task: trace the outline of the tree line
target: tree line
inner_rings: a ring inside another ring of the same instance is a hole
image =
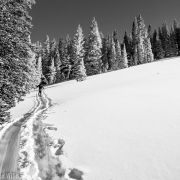
[[[61,37],[57,43],[54,38],[51,42],[47,35],[43,48],[41,43],[38,42],[33,45],[37,48],[36,57],[39,64],[39,68],[44,76],[48,81],[49,84],[57,83],[72,79],[83,80],[88,76],[112,71],[155,61],[164,58],[178,56],[180,55],[180,29],[176,20],[174,22],[169,33],[168,27],[165,21],[162,26],[152,32],[151,24],[146,28],[144,21],[141,15],[134,18],[132,26],[132,32],[128,34],[126,30],[122,42],[119,42],[118,37],[118,31],[114,29],[112,33],[105,36],[99,30],[97,22],[94,17],[92,21],[88,38],[83,35],[83,31],[80,25],[78,27],[76,32],[72,38],[68,35],[65,37]]]
[[[147,29],[141,15],[135,17],[132,27],[132,31],[129,35],[126,31],[122,42],[119,42],[118,31],[114,29],[112,33],[105,36],[99,30],[97,22],[94,17],[92,21],[88,38],[84,36],[83,31],[80,25],[72,38],[68,35],[65,37],[61,37],[57,42],[54,38],[51,42],[47,35],[43,47],[40,42],[35,43],[31,43],[30,34],[31,25],[32,18],[29,16],[28,11],[36,1],[32,0],[24,1],[14,0],[1,0],[0,5],[0,124],[9,121],[10,117],[9,109],[15,106],[17,102],[22,101],[22,97],[28,93],[40,83],[42,77],[46,78],[48,84],[52,84],[74,79],[78,81],[85,80],[87,76],[99,74],[126,68],[137,65],[147,63],[168,57],[180,56],[180,29],[176,20],[174,22],[169,32],[168,27],[166,22],[160,27],[152,32],[150,24]]]

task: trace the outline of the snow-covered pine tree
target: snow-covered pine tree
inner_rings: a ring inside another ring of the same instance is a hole
[[[80,25],[79,25],[75,34],[72,41],[72,77],[76,79],[77,81],[81,80],[80,81],[85,79],[87,75],[86,74],[86,70],[84,64],[84,52],[85,54],[84,45],[84,38],[83,31]]]
[[[122,58],[122,60],[120,64],[120,69],[127,68],[128,66],[128,61],[127,57],[126,48],[125,44],[123,44]]]
[[[145,28],[145,37],[147,38],[144,38],[144,62],[143,63],[151,62],[154,61],[154,56],[152,52],[152,49],[150,40],[150,36],[149,36],[147,31]]]
[[[112,71],[117,69],[116,53],[115,44],[113,38],[111,40],[110,52],[109,57],[109,69],[107,70]]]
[[[55,80],[56,76],[56,70],[54,61],[55,59],[55,55],[56,41],[54,38],[50,43],[50,50],[48,58],[47,67],[46,66],[47,70],[46,74],[44,74],[48,82],[48,84],[52,84],[54,83],[56,79]]]
[[[141,15],[139,14],[138,18],[137,16],[138,31],[137,34],[138,32],[138,36],[142,37],[142,40],[145,40],[143,39],[147,37],[147,34],[144,21]]]
[[[133,62],[132,64],[135,65],[137,65],[137,52],[138,38],[138,27],[137,18],[135,17],[132,27],[132,48]]]
[[[118,39],[118,32],[116,28],[115,31],[114,29],[112,35],[115,45],[116,46]]]
[[[38,54],[36,61],[36,67],[38,79],[38,85],[40,82],[40,80],[43,75],[42,72],[42,59],[41,54]]]
[[[178,55],[178,46],[176,36],[176,31],[175,31],[173,26],[171,26],[170,35],[170,45],[171,51],[170,49],[171,55],[171,57],[174,57]]]
[[[54,64],[56,71],[56,75],[55,79],[56,79],[55,83],[57,83],[61,82],[60,71],[60,67],[62,63],[61,62],[61,61],[58,48],[58,44],[57,42],[55,47],[54,54]]]
[[[53,84],[54,83],[56,79],[55,80],[56,76],[56,69],[54,63],[54,58],[52,58],[54,57],[50,58],[47,65],[48,65],[47,72],[47,78],[46,78],[48,82],[48,84]]]
[[[150,62],[154,61],[154,56],[152,52],[151,41],[150,43],[150,38],[145,38],[144,42],[145,46],[145,54],[146,52],[145,62]]]
[[[34,85],[36,81],[36,64],[34,55],[31,49],[31,45],[29,41],[30,29],[32,26],[31,22],[31,18],[28,13],[28,11],[32,6],[35,2],[34,0],[24,1],[12,1],[2,0],[0,3],[0,31],[1,29],[0,38],[0,102],[1,100],[0,107],[0,124],[3,124],[6,120],[7,122],[10,114],[6,112],[12,107],[15,106],[16,101],[21,100],[21,97],[27,93]]]
[[[65,39],[65,53],[66,59],[70,65],[71,64],[73,63],[71,61],[72,57],[71,59],[72,53],[72,40],[69,35],[68,33]]]
[[[49,37],[50,36],[46,35],[46,38],[44,42],[44,47],[42,51],[42,71],[45,78],[47,79],[48,69],[48,64],[50,57],[50,42]]]
[[[98,33],[100,34],[101,41],[103,41],[104,37],[103,33],[102,32]]]
[[[131,33],[130,35],[127,35],[127,31],[125,31],[124,39],[123,43],[125,44],[126,48],[127,55],[128,61],[128,66],[132,66],[133,61],[132,63],[132,57],[131,59],[133,52],[133,48],[132,37]]]
[[[141,36],[139,38],[139,42],[137,46],[137,58],[138,60],[137,64],[141,64],[144,63],[144,53],[145,55],[144,51],[143,40]]]
[[[87,58],[85,64],[86,69],[87,73],[87,75],[93,75],[101,73],[102,61],[101,59],[102,55],[101,49],[102,47],[102,43],[98,28],[98,25],[95,19],[96,18],[94,18],[90,27],[89,39],[87,53]]]
[[[116,48],[116,59],[117,65],[117,69],[121,69],[122,55],[121,47],[119,42],[117,39]]]
[[[146,55],[146,51],[144,41],[146,37],[147,39],[147,32],[145,26],[144,21],[141,15],[139,14],[138,18],[137,16],[138,30],[138,60],[139,64],[145,63],[147,62]]]
[[[42,46],[40,42],[38,41],[32,45],[33,51],[35,53],[36,67],[36,73],[38,84],[40,83],[42,75]]]
[[[141,15],[140,14],[137,18],[138,30],[138,48],[137,46],[138,54],[138,58],[139,64],[145,63],[153,61],[154,57],[153,56],[150,39],[151,39],[151,35],[150,30],[151,32],[151,26],[149,26],[149,35],[148,32],[145,26],[144,21]]]

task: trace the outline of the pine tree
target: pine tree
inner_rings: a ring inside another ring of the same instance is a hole
[[[157,39],[157,34],[156,30],[154,30],[152,44],[152,50],[154,57],[155,60],[157,57],[156,49]]]
[[[37,78],[38,84],[40,83],[42,75],[42,46],[40,42],[35,42],[37,43],[32,44],[32,48],[34,53],[35,53],[36,66],[36,70],[37,76],[36,74]]]
[[[132,50],[133,60],[132,64],[137,65],[137,51],[138,37],[138,26],[137,19],[136,16],[132,26]]]
[[[73,38],[72,45],[72,60],[73,64],[72,75],[77,81],[79,80],[83,80],[85,79],[87,75],[86,74],[86,70],[84,64],[84,59],[83,61],[85,51],[84,50],[84,37],[82,29],[80,25],[79,25],[77,30]]]
[[[60,67],[59,74],[60,76],[59,81],[64,81],[66,77],[65,76],[64,71],[63,71],[66,66],[67,63],[68,64],[67,62],[66,64],[65,50],[65,39],[66,38],[62,37],[59,39],[58,48],[59,56],[61,63],[59,67]]]
[[[124,39],[123,43],[125,44],[126,48],[127,55],[128,61],[128,66],[132,66],[132,63],[131,58],[133,54],[133,44],[131,35],[127,35],[127,32],[125,31]]]
[[[138,65],[138,45],[135,45],[134,50],[133,58],[133,62],[135,66]]]
[[[116,57],[116,53],[115,44],[113,38],[111,40],[110,54],[109,63],[109,69],[108,70],[112,71],[117,69]]]
[[[138,41],[138,24],[136,16],[132,26],[132,36],[133,46],[137,45]]]
[[[117,65],[117,69],[121,69],[122,56],[121,47],[119,41],[117,41],[116,50],[116,59]]]
[[[108,48],[108,42],[107,37],[106,37],[102,39],[102,50],[101,48],[102,54],[102,72],[105,73],[106,73],[109,67],[108,64],[108,51],[109,53]]]
[[[171,49],[170,45],[171,47],[170,42],[170,37],[167,24],[166,21],[165,21],[162,26],[162,41],[161,39],[163,49],[165,52],[165,57],[171,57],[171,51],[170,53]]]
[[[102,32],[98,33],[100,34],[101,41],[103,41],[104,37],[103,33]]]
[[[118,33],[117,29],[115,29],[112,34],[113,39],[116,46],[118,39]]]
[[[137,22],[138,26],[137,31],[138,42],[137,46],[137,50],[138,64],[140,64],[150,62],[154,60],[153,54],[152,51],[151,42],[152,44],[152,39],[151,26],[149,26],[148,31],[145,26],[144,21],[141,15],[140,14],[137,18]]]
[[[158,39],[156,41],[156,58],[157,60],[162,59],[164,58],[165,54],[165,53],[162,47],[161,41],[162,40]]]
[[[42,70],[42,58],[40,53],[37,57],[36,64],[37,75],[38,77],[37,76],[38,82],[39,85],[40,81],[40,80],[43,75]]]
[[[66,80],[68,80],[70,75],[72,64],[71,60],[72,58],[71,59],[72,53],[72,42],[69,36],[68,34],[65,39],[64,37],[60,38],[58,46],[60,58],[61,60],[60,71],[62,78],[61,76],[61,81]]]
[[[87,54],[87,59],[85,63],[86,68],[87,72],[87,75],[93,75],[101,73],[102,61],[101,59],[102,55],[101,49],[102,47],[102,43],[98,28],[97,21],[96,23],[95,17],[92,22],[92,24],[90,28],[89,38]]]
[[[138,38],[141,37],[142,37],[142,39],[146,38],[147,37],[146,30],[145,26],[144,21],[141,15],[139,13],[139,16],[137,18],[138,29],[137,34],[138,34]]]
[[[53,84],[56,80],[55,77],[56,79],[56,70],[54,60],[55,62],[55,53],[56,45],[56,41],[54,38],[50,43],[48,60],[47,63],[47,68],[46,66],[47,71],[45,75],[44,73],[44,75],[46,78],[49,84]]]
[[[158,29],[158,36],[161,42],[163,41],[162,32],[161,28],[159,26]]]
[[[58,44],[57,43],[54,51],[54,64],[56,71],[56,78],[55,76],[56,81],[55,82],[57,83],[61,82],[60,67],[62,63],[60,57],[58,48]]]
[[[178,55],[180,55],[180,28],[178,27],[178,23],[176,19],[175,19],[173,24],[173,28],[175,33],[175,40],[178,46]]]
[[[54,83],[56,79],[55,80],[56,74],[56,69],[54,63],[54,58],[50,58],[48,62],[47,73],[47,77],[46,75],[48,83],[49,84],[53,84]]]
[[[152,45],[153,47],[153,37],[152,28],[150,24],[148,27],[148,38],[150,38],[151,47]]]
[[[145,59],[144,59],[146,64],[146,62],[150,62],[154,61],[154,56],[152,52],[151,42],[150,41],[150,37],[149,39],[148,37],[144,39],[145,49]]]
[[[8,120],[9,116],[8,110],[15,105],[16,101],[22,100],[22,96],[26,94],[35,85],[36,81],[36,70],[35,53],[32,52],[31,45],[29,40],[30,34],[30,29],[32,26],[31,22],[31,18],[28,13],[28,11],[32,6],[35,2],[34,0],[24,1],[6,1],[4,0],[0,2],[0,31],[1,29],[0,38],[0,103],[0,124]]]
[[[176,33],[172,25],[170,32],[170,46],[171,50],[170,48],[171,56],[172,57],[174,57],[178,55],[178,47],[176,37]]]
[[[50,36],[46,35],[46,40],[45,38],[44,45],[45,45],[43,50],[42,57],[42,71],[45,78],[47,79],[48,69],[48,64],[50,57],[50,42],[49,37]]]
[[[176,33],[177,31],[177,38],[178,50],[178,54],[180,57],[180,28],[177,28]]]
[[[129,67],[128,66],[128,62],[126,50],[125,44],[123,44],[122,58],[122,60],[120,64],[120,67],[121,69]]]
[[[139,37],[139,42],[137,46],[137,55],[138,59],[137,57],[138,61],[137,64],[143,64],[144,62],[144,49],[142,37]]]

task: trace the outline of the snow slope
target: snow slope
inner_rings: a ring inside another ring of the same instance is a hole
[[[109,73],[88,77],[86,81],[81,82],[71,81],[55,85],[46,89],[45,92],[54,104],[49,115],[44,122],[53,124],[58,128],[57,132],[48,132],[55,138],[63,138],[66,142],[64,148],[65,156],[60,158],[67,164],[67,167],[76,168],[83,171],[85,180],[155,180],[180,180],[180,82],[180,58],[174,59],[166,60],[138,66]]]
[[[54,85],[45,89],[45,93],[52,99],[53,107],[50,108],[44,123],[53,124],[58,127],[58,131],[48,131],[50,135],[56,139],[63,138],[66,142],[63,148],[65,156],[59,156],[65,167],[76,168],[84,172],[84,179],[87,180],[164,180],[180,180],[180,123],[180,95],[179,91],[180,87],[180,58],[175,58],[134,67],[104,74],[88,77],[86,81],[81,82],[71,81]],[[18,118],[29,111],[33,107],[34,91],[24,101],[19,103],[15,108],[11,110],[13,119]]]

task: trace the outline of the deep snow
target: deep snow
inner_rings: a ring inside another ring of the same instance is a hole
[[[50,132],[55,138],[63,138],[66,142],[64,147],[65,155],[62,159],[67,163],[67,167],[73,167],[84,171],[84,180],[115,180],[119,179],[124,180],[173,180],[180,179],[180,96],[180,58],[166,60],[143,65],[95,76],[88,77],[86,81],[78,83],[74,80],[49,87],[45,91],[54,104],[51,112],[45,120],[46,123],[52,123],[58,128],[58,132]]]
[[[51,86],[45,89],[45,93],[52,100],[53,106],[47,115],[48,116],[44,121],[44,123],[54,124],[58,129],[57,131],[49,131],[50,135],[56,139],[63,138],[66,142],[63,148],[64,155],[59,156],[66,168],[76,168],[84,172],[84,180],[115,180],[119,179],[124,180],[179,180],[180,176],[180,110],[180,95],[179,91],[180,87],[180,57],[174,59],[166,60],[138,66],[109,73],[88,77],[87,80],[82,82],[70,81]],[[16,108],[16,113],[22,114],[21,109],[23,105],[20,103]],[[29,111],[29,105],[27,105],[27,111]]]

